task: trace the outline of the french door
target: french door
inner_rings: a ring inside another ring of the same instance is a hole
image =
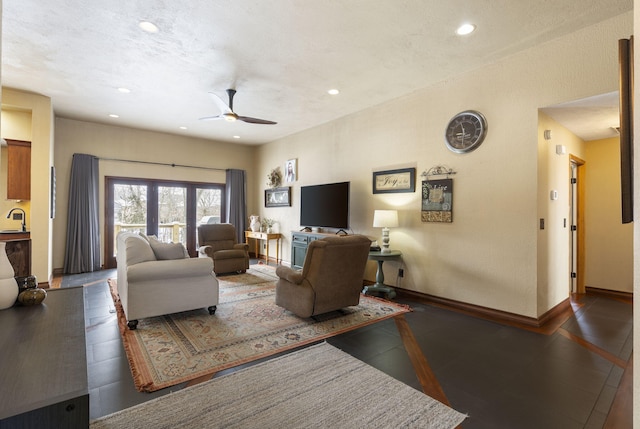
[[[157,236],[160,241],[167,242],[182,243],[193,257],[197,255],[197,226],[202,223],[216,223],[225,222],[224,194],[225,188],[224,184],[182,182],[148,179],[138,179],[111,177],[105,177],[106,195],[105,206],[106,210],[105,223],[106,232],[105,243],[105,267],[115,268],[116,240],[117,235],[121,230]]]

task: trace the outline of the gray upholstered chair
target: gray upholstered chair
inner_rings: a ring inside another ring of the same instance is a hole
[[[292,312],[298,316],[305,318],[351,306],[358,305],[363,285],[364,274],[371,242],[367,237],[361,235],[327,237],[311,242],[308,247],[302,270],[297,271],[285,266],[280,266],[276,269],[276,273],[279,278],[276,285],[276,304]]]
[[[248,245],[244,243],[237,243],[236,230],[234,226],[230,224],[203,224],[198,227],[199,257],[210,257],[213,261],[214,266],[213,270],[216,274],[238,272],[244,273],[249,267],[249,260]]]

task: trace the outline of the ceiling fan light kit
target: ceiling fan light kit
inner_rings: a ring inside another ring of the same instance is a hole
[[[212,92],[209,92],[222,113],[219,115],[200,118],[200,120],[216,120],[223,119],[229,122],[233,122],[237,120],[249,123],[257,124],[270,125],[278,124],[277,122],[261,119],[245,116],[237,115],[233,110],[233,98],[236,93],[236,89],[227,89],[226,91],[228,95],[228,105],[216,94]]]

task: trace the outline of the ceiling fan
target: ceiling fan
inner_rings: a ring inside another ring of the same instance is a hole
[[[215,120],[224,119],[227,121],[232,122],[237,120],[249,123],[260,124],[277,124],[277,122],[245,116],[240,116],[233,111],[233,100],[236,90],[234,89],[228,89],[226,90],[229,100],[228,106],[218,95],[212,92],[209,93],[222,112],[222,113],[216,116],[203,117],[199,120]]]

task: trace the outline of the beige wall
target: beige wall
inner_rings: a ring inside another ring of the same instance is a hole
[[[210,170],[101,160],[99,164],[100,184],[100,228],[102,240],[101,249],[104,249],[104,177],[108,176],[180,180],[198,182],[225,183],[225,169],[232,168],[247,170],[247,179],[253,181],[254,150],[252,146],[236,145],[116,126],[93,123],[62,118],[56,118],[55,151],[57,182],[57,194],[56,217],[54,223],[54,268],[63,268],[66,242],[68,194],[72,157],[74,153],[90,154],[102,158],[110,158],[212,168],[222,170]],[[248,200],[253,201],[258,197],[249,189]]]
[[[620,155],[620,142],[618,137],[588,142],[586,148],[586,241],[585,285],[593,287],[628,292],[633,292],[633,224],[621,224]]]
[[[632,32],[632,14],[628,13],[513,56],[505,60],[371,109],[351,115],[290,137],[259,147],[255,186],[261,191],[265,186],[263,179],[270,170],[292,158],[298,158],[299,180],[293,184],[293,207],[261,209],[259,215],[278,219],[280,230],[285,234],[284,259],[290,260],[290,231],[299,229],[299,188],[303,185],[351,180],[351,225],[353,232],[379,238],[380,230],[371,226],[374,209],[397,207],[401,225],[391,231],[392,247],[403,251],[405,278],[397,279],[398,264],[385,263],[386,281],[408,289],[536,318],[569,296],[566,281],[566,262],[552,268],[553,274],[541,270],[536,261],[555,256],[552,246],[559,240],[557,226],[567,211],[556,201],[549,201],[549,189],[563,190],[561,181],[568,173],[567,161],[554,158],[540,145],[538,108],[617,90],[617,40]],[[416,166],[418,174],[439,163],[458,171],[454,178],[453,224],[421,223],[420,218],[420,194],[372,195],[371,176],[373,171],[404,166]],[[443,141],[444,126],[452,115],[469,107],[483,112],[490,123],[487,139],[480,148],[469,154],[459,155],[446,150]],[[537,229],[539,218],[548,218],[555,226],[542,232]],[[538,180],[539,169],[551,169],[543,187]],[[559,254],[566,261],[567,252],[565,243]],[[372,279],[374,269],[369,267],[368,278]],[[561,269],[565,279],[558,278]]]
[[[2,131],[2,138],[13,138],[31,141],[31,200],[27,203],[14,204],[28,210],[27,226],[31,233],[32,253],[32,272],[37,278],[39,282],[47,282],[52,274],[52,222],[49,216],[50,198],[50,169],[53,164],[53,112],[50,98],[41,95],[8,88],[2,88]],[[25,112],[30,116],[30,120],[23,114],[18,114],[14,112]],[[0,206],[1,211],[7,207],[6,202]],[[3,191],[6,196],[6,177]]]

